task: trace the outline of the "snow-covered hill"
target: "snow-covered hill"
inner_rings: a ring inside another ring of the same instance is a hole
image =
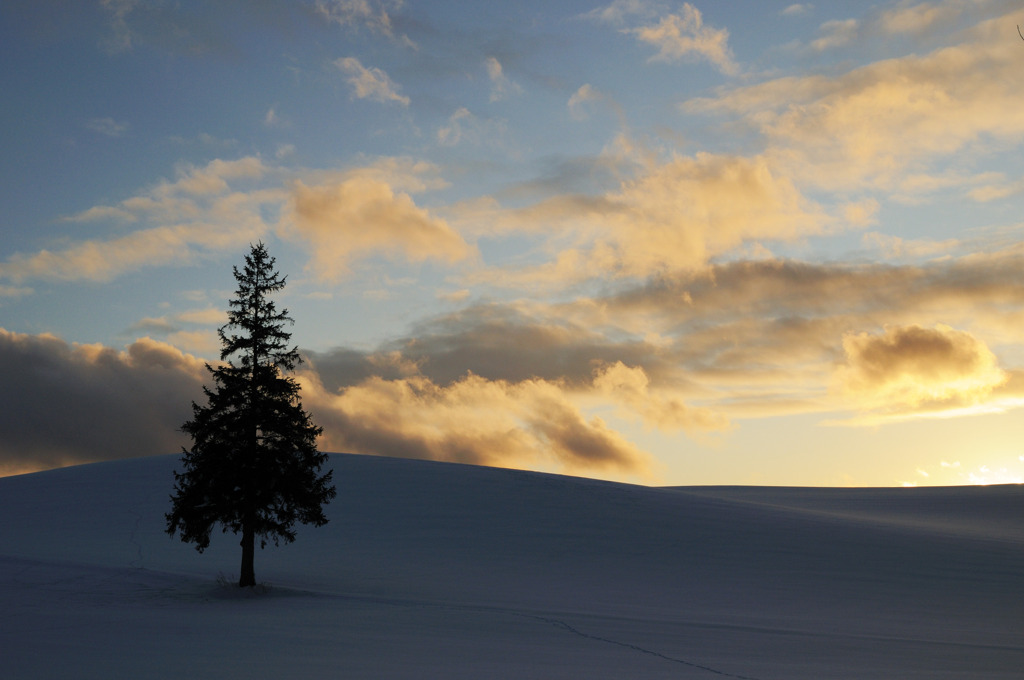
[[[651,488],[508,470],[349,455],[332,455],[339,496],[328,508],[329,526],[301,531],[297,543],[256,552],[256,575],[269,586],[265,593],[243,595],[217,578],[235,579],[241,554],[236,536],[219,533],[203,556],[163,532],[176,455],[105,463],[0,479],[0,674],[7,678],[752,678],[758,680],[814,678],[1021,678],[1024,670],[1024,488],[1017,486],[901,489],[824,489],[725,487]]]

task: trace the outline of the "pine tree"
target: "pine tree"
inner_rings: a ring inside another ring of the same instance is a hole
[[[192,402],[193,418],[181,426],[194,442],[182,455],[183,473],[176,472],[171,512],[166,514],[167,532],[172,536],[178,531],[183,542],[194,543],[199,553],[209,546],[212,527],[219,522],[223,532],[241,533],[242,560],[239,587],[255,586],[254,557],[256,536],[264,548],[269,538],[276,544],[295,540],[295,521],[320,527],[328,521],[321,507],[337,494],[331,482],[332,471],[319,474],[327,456],[317,450],[315,441],[322,431],[302,408],[297,381],[285,374],[301,362],[297,347],[287,347],[291,335],[283,329],[286,322],[293,322],[286,309],[279,312],[268,296],[283,289],[287,280],[274,270],[274,261],[262,243],[252,246],[242,271],[232,268],[239,287],[229,303],[228,323],[219,329],[222,364],[215,368],[207,365],[215,386],[203,388],[208,403],[204,407]]]

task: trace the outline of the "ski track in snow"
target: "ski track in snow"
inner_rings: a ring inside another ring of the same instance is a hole
[[[733,674],[693,662],[677,658],[633,644],[591,634],[582,631],[564,621],[552,618],[530,615],[523,615],[554,625],[580,637],[626,648],[671,662],[676,663],[724,677],[736,678],[740,680],[760,680],[750,676]]]
[[[761,680],[755,677],[730,673],[691,661],[674,657],[642,646],[605,637],[586,632],[562,619],[513,609],[481,605],[455,605],[422,601],[400,600],[385,598],[352,596],[325,592],[299,591],[309,595],[346,600],[358,600],[394,606],[466,612],[477,612],[518,617],[541,622],[563,630],[581,638],[619,647],[720,676],[742,680]]]
[[[638,645],[587,632],[561,618],[502,607],[469,604],[459,605],[411,599],[401,599],[343,594],[331,592],[276,587],[263,584],[258,592],[241,595],[230,584],[218,585],[216,590],[201,598],[208,600],[217,599],[221,597],[255,599],[275,594],[347,602],[358,602],[412,609],[477,613],[521,618],[549,625],[584,639],[618,647],[716,675],[741,680],[760,680],[755,677],[730,673],[695,662],[675,657]],[[101,574],[109,569],[99,568],[96,574],[76,576],[56,575],[49,577],[40,575],[40,570],[45,570],[45,564],[27,562],[10,574],[10,580],[21,589],[66,594],[81,590],[90,607],[104,606],[97,604],[114,591],[125,587],[136,592],[179,599],[181,592],[175,597],[176,588],[157,588],[154,592],[142,583],[129,583],[126,577],[131,573],[159,577],[172,575],[135,566],[128,570],[110,569],[110,574]],[[8,630],[6,626],[0,629],[4,635],[32,633],[44,633],[48,635],[81,629],[81,624],[57,624],[34,630],[16,626]],[[58,566],[58,570],[72,569],[74,565]]]

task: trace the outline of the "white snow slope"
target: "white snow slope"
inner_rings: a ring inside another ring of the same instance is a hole
[[[256,552],[256,574],[268,587],[247,595],[217,581],[236,578],[240,553],[235,535],[218,533],[203,555],[163,532],[176,455],[97,464],[0,479],[0,676],[7,678],[707,678],[790,679],[1023,678],[1024,667],[1024,488],[1017,486],[892,489],[827,489],[729,487],[651,488],[508,470],[349,455],[331,455],[339,497],[327,508],[331,523],[320,529],[303,528],[296,543]]]

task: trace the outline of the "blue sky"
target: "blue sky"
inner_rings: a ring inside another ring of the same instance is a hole
[[[264,240],[290,282],[280,301],[295,317],[293,338],[308,359],[299,374],[304,402],[325,429],[322,449],[510,466],[662,484],[952,484],[1024,480],[1022,226],[1024,186],[1024,45],[1015,28],[1024,21],[1018,4],[994,0],[864,3],[525,2],[502,4],[352,0],[183,2],[100,0],[77,4],[13,1],[0,8],[4,225],[0,242],[0,372],[14,389],[1,426],[0,469],[13,472],[98,459],[171,452],[185,443],[177,430],[218,352],[216,334],[234,286],[231,271],[254,241]]]

